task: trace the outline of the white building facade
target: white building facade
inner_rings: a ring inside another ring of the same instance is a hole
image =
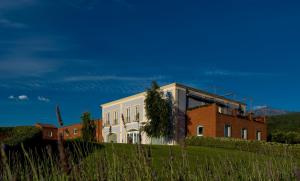
[[[102,133],[104,142],[129,143],[133,143],[134,144],[140,142],[143,144],[148,144],[152,143],[163,144],[165,143],[172,144],[184,139],[186,132],[186,122],[185,114],[187,109],[207,104],[214,102],[220,104],[220,111],[226,111],[226,107],[239,107],[245,111],[246,105],[242,103],[235,101],[186,86],[177,83],[173,83],[160,88],[166,95],[170,96],[172,100],[174,113],[174,129],[175,135],[174,140],[166,142],[162,139],[152,139],[147,136],[145,132],[141,131],[143,126],[148,122],[145,111],[145,105],[144,101],[146,97],[146,92],[141,93],[110,102],[101,105],[102,109],[103,126]]]

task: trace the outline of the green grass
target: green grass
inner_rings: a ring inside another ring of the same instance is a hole
[[[277,157],[241,151],[197,146],[190,146],[183,148],[176,146],[172,146],[144,145],[140,152],[143,155],[141,160],[139,157],[139,146],[122,144],[105,144],[105,148],[96,152],[86,159],[84,168],[88,168],[91,176],[95,173],[99,173],[97,164],[102,164],[96,161],[104,157],[107,158],[105,162],[106,166],[107,177],[113,180],[118,180],[124,178],[127,180],[152,180],[156,177],[162,180],[179,180],[184,178],[184,180],[264,180],[271,177],[275,180],[295,180],[294,171],[300,161],[288,156]],[[139,175],[140,172],[149,173],[144,175]],[[96,177],[91,178],[96,180]],[[151,156],[149,158],[149,151]],[[88,170],[81,170],[85,172]]]
[[[25,160],[21,160],[17,159],[8,163],[2,160],[7,167],[3,167],[0,171],[0,179],[8,180],[9,178],[23,180],[117,180],[210,180],[296,180],[296,172],[300,164],[299,159],[295,158],[291,155],[284,154],[277,156],[237,150],[231,149],[196,146],[189,146],[185,147],[175,146],[151,145],[108,144],[98,145],[88,144],[80,145],[80,142],[73,142],[73,152],[67,152],[69,156],[68,160],[71,170],[69,174],[65,172],[60,168],[59,156],[48,149],[38,156],[33,152],[26,151]],[[10,155],[16,158],[16,155]]]

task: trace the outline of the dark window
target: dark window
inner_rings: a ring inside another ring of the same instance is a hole
[[[200,125],[197,127],[197,136],[203,136],[204,131],[204,127]]]

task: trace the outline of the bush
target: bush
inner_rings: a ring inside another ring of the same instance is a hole
[[[292,131],[286,132],[280,131],[276,131],[272,133],[269,136],[269,140],[273,142],[283,143],[292,144],[300,144],[300,133]]]
[[[218,138],[196,137],[191,137],[186,139],[186,145],[193,146],[203,146],[219,148],[232,149],[251,152],[265,154],[273,155],[276,156],[289,155],[293,157],[300,158],[300,145],[283,144],[260,141],[254,141],[237,139],[225,138]],[[292,137],[295,136],[291,134],[290,137]]]
[[[33,140],[40,139],[41,137],[41,130],[35,127],[29,126],[20,126],[12,128],[9,134],[9,137],[3,140],[2,142],[7,145],[11,146],[15,146],[20,144],[23,143],[27,143]]]

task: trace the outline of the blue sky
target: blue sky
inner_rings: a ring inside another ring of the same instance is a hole
[[[174,82],[181,83],[222,95],[233,92],[236,99],[253,98],[253,106],[267,106],[293,111],[300,111],[299,81],[300,53],[300,20],[299,1],[265,1],[253,0],[237,1],[161,0],[62,0],[58,1],[48,0],[1,0],[0,5],[0,126],[31,125],[37,122],[52,123],[56,124],[55,105],[60,104],[64,121],[68,124],[78,122],[82,112],[90,111],[95,119],[101,117],[100,104],[145,90],[153,79],[162,85]]]

